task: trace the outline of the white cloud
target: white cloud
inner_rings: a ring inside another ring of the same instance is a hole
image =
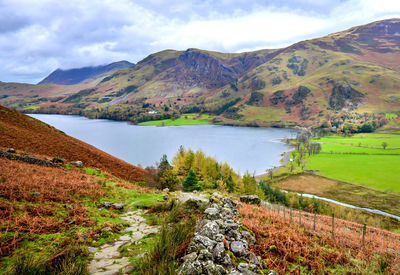
[[[36,82],[58,67],[67,68],[103,64],[123,59],[136,62],[153,52],[168,48],[177,49],[185,49],[191,47],[230,52],[254,49],[283,47],[302,40],[316,37],[380,19],[400,16],[400,1],[390,0],[353,0],[345,1],[325,0],[321,1],[301,0],[286,1],[270,0],[267,4],[261,0],[250,3],[244,0],[202,1],[194,0],[190,1],[172,0],[168,1],[154,0],[93,0],[89,1],[79,0],[60,1],[54,0],[2,0],[0,4],[0,69],[1,81],[19,81]]]

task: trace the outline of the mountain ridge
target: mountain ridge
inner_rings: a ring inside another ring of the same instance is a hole
[[[53,84],[70,85],[77,84],[81,82],[86,81],[90,79],[94,79],[111,74],[116,71],[134,66],[134,64],[124,60],[122,61],[114,62],[106,65],[92,66],[78,68],[66,69],[62,69],[58,68],[38,83],[39,84]]]
[[[92,82],[67,85],[42,84],[34,87],[8,87],[6,92],[6,84],[0,84],[0,92],[4,89],[4,95],[0,95],[0,103],[22,111],[73,114],[138,122],[163,118],[175,117],[186,113],[208,113],[216,116],[215,123],[243,125],[291,127],[295,125],[316,127],[332,116],[341,116],[340,112],[352,112],[374,114],[381,114],[399,111],[400,104],[400,19],[389,19],[354,27],[322,37],[298,42],[286,48],[237,53],[224,53],[191,48],[184,51],[166,50],[151,54],[132,67],[123,69]],[[159,115],[149,115],[154,109]]]

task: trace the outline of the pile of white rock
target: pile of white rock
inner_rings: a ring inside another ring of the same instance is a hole
[[[242,225],[238,220],[238,216],[237,203],[230,198],[224,197],[217,193],[210,197],[211,207],[205,210],[206,218],[197,222],[196,227],[196,231],[192,239],[188,248],[188,253],[183,259],[184,261],[178,270],[178,274],[186,275],[209,274],[217,275],[222,274],[259,274],[263,267],[263,263],[260,258],[249,251],[249,245],[257,243],[253,233]],[[274,274],[274,272],[269,272],[269,274]]]

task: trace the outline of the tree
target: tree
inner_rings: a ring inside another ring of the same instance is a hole
[[[194,190],[200,190],[202,189],[200,185],[198,183],[198,178],[194,170],[192,169],[190,169],[186,178],[184,179],[183,184],[183,191],[188,191],[190,192]]]
[[[160,179],[165,171],[167,170],[171,170],[172,167],[171,166],[168,161],[167,156],[165,153],[160,160],[160,162],[158,166],[158,179]]]
[[[167,188],[171,191],[177,190],[176,189],[176,187],[179,181],[178,177],[177,176],[172,170],[173,169],[169,169],[165,170],[159,180],[161,184],[161,187],[162,189]]]
[[[384,150],[385,149],[387,149],[385,148],[389,145],[388,144],[387,142],[382,142],[382,144],[381,144]]]
[[[235,185],[236,185],[234,181],[233,180],[232,176],[230,175],[226,183],[227,188],[228,192],[232,193],[233,192],[234,192]]]
[[[253,176],[252,177],[248,171],[244,174],[242,181],[243,181],[244,189],[244,193],[248,195],[252,195],[256,194],[257,188],[257,184]]]

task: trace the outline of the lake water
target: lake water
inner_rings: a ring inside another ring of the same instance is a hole
[[[238,172],[242,174],[246,171],[257,174],[265,173],[266,169],[280,165],[280,160],[284,152],[290,150],[288,146],[277,139],[294,136],[297,131],[289,129],[239,127],[212,125],[164,126],[144,126],[132,125],[126,122],[98,119],[90,119],[78,116],[35,114],[29,114],[33,117],[45,122],[70,135],[94,146],[108,153],[135,165],[140,164],[145,167],[155,164],[165,153],[171,161],[181,145],[194,150],[200,149],[208,155],[214,157],[219,161],[226,161]]]

